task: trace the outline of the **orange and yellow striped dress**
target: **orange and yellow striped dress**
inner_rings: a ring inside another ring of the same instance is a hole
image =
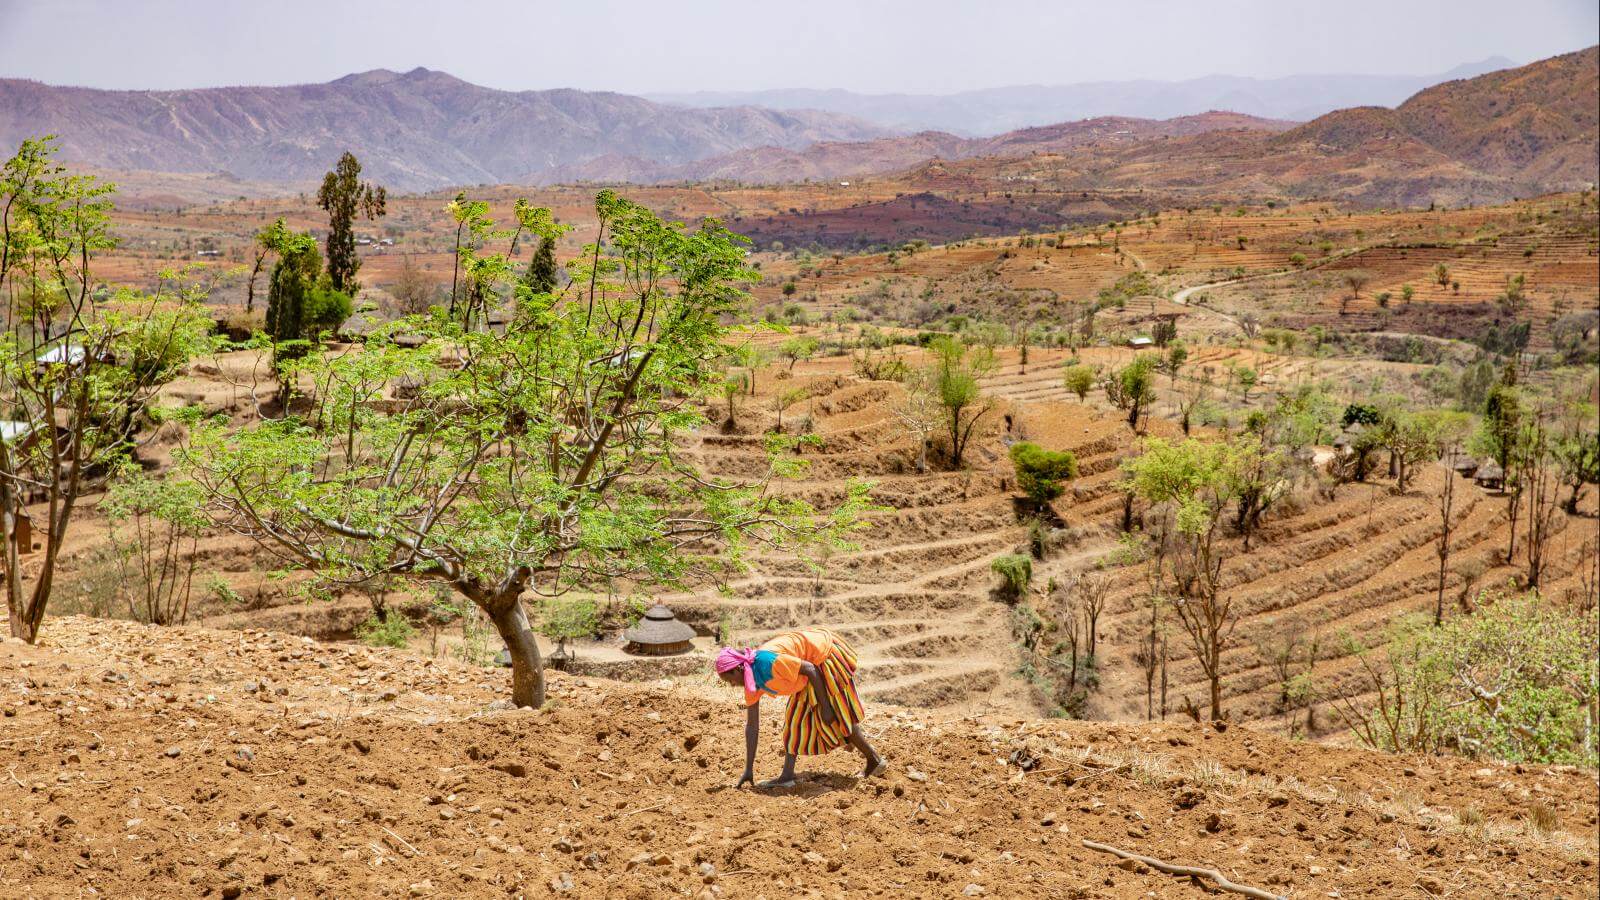
[[[820,755],[842,745],[865,714],[855,684],[856,654],[847,641],[827,629],[813,628],[780,634],[758,647],[752,669],[757,687],[755,692],[745,691],[745,706],[755,705],[762,695],[788,697],[783,732],[785,752],[796,755]],[[823,722],[814,687],[800,669],[801,662],[809,662],[818,669],[837,717],[832,726]]]

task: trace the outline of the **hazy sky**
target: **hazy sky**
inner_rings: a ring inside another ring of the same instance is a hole
[[[266,0],[0,0],[0,76],[110,88],[162,88],[325,81],[357,70],[427,66],[491,87],[514,89],[572,87],[630,92],[807,87],[938,93],[1009,84],[1132,79],[1180,79],[1218,73],[1269,77],[1307,73],[1431,74],[1496,54],[1523,62],[1596,44],[1600,21],[1595,0],[937,0],[653,0],[433,0]]]

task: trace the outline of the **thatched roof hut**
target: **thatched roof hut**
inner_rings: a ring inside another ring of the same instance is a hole
[[[1501,465],[1491,460],[1478,467],[1473,478],[1478,485],[1487,489],[1498,490],[1503,488],[1505,475]]]
[[[626,652],[642,655],[673,655],[690,651],[695,633],[692,627],[676,619],[674,613],[664,605],[656,604],[647,611],[635,626],[625,631],[623,636],[627,644],[624,648]]]

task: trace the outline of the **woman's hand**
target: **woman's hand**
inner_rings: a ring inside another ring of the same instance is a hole
[[[836,712],[833,708],[831,702],[825,700],[819,704],[819,714],[824,724],[831,726],[837,723],[838,719]]]
[[[754,787],[753,771],[747,769],[743,774],[739,781],[736,785],[736,789],[743,788],[747,783],[753,787]]]

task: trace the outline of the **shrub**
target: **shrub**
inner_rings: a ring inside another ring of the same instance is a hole
[[[331,287],[319,286],[308,293],[305,299],[303,311],[306,333],[310,337],[326,333],[335,333],[353,313],[353,304],[349,295]]]
[[[1369,685],[1365,692],[1376,699],[1364,706],[1345,699],[1334,706],[1359,740],[1375,748],[1401,752],[1447,752],[1519,762],[1577,764],[1594,768],[1600,760],[1590,717],[1600,695],[1600,666],[1594,653],[1594,620],[1531,593],[1519,596],[1480,594],[1477,612],[1434,627],[1428,617],[1410,617],[1398,624],[1380,654],[1357,650]]]
[[[1085,400],[1088,392],[1092,389],[1095,379],[1095,373],[1093,369],[1084,365],[1071,365],[1064,371],[1063,382],[1066,389],[1078,395],[1081,401]]]
[[[1031,442],[1019,442],[1011,447],[1010,456],[1015,468],[1019,488],[1036,504],[1041,505],[1060,496],[1063,489],[1062,482],[1077,477],[1076,457],[1069,451],[1054,451],[1045,449]]]
[[[362,642],[371,646],[403,649],[415,634],[416,630],[404,616],[393,612],[381,620],[375,613],[356,627],[355,634]]]
[[[592,637],[599,628],[598,610],[592,599],[580,597],[566,598],[556,598],[546,601],[538,628],[538,632],[558,642],[558,652],[565,652],[566,641]]]
[[[996,558],[991,564],[991,569],[1003,579],[1002,592],[1010,599],[1020,598],[1028,588],[1032,575],[1032,566],[1030,557],[1022,554],[1009,554]]]

